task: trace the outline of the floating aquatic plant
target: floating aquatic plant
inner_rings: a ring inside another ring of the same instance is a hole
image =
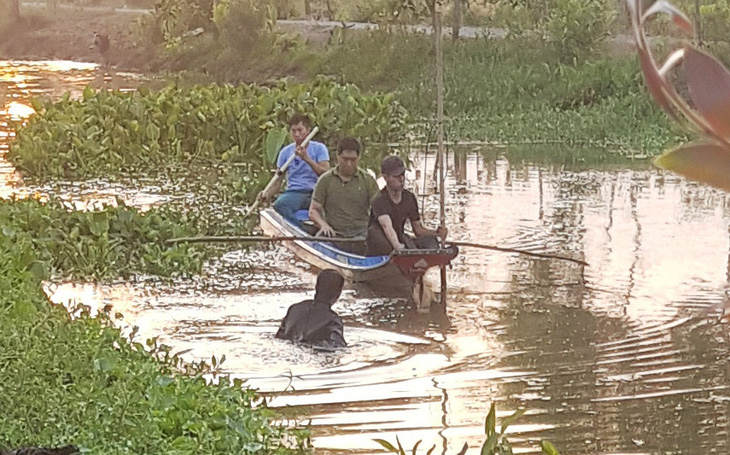
[[[693,34],[693,26],[687,17],[678,9],[664,0],[657,1],[644,11],[642,0],[627,0],[635,39],[642,69],[649,92],[662,109],[673,119],[703,136],[703,140],[675,148],[658,157],[654,162],[659,166],[698,181],[726,190],[730,190],[730,72],[716,59],[692,45],[686,45],[669,53],[662,65],[658,65],[646,38],[645,27],[648,20],[658,14],[668,15],[674,24],[689,34]],[[672,72],[680,67],[684,70],[688,99],[681,96],[671,77]]]

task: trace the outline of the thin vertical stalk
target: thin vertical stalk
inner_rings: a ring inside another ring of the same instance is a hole
[[[440,216],[440,226],[445,226],[445,188],[444,183],[445,179],[444,166],[444,124],[443,120],[444,114],[444,92],[442,30],[442,8],[441,1],[437,0],[435,4],[434,15],[436,54],[436,74],[437,96],[437,157],[439,176]],[[441,293],[440,300],[441,305],[445,305],[446,301],[446,271],[445,266],[441,266]]]
[[[452,36],[452,40],[456,41],[460,38],[460,30],[462,23],[462,0],[453,0],[453,13]]]
[[[701,13],[700,4],[700,0],[694,0],[694,8],[695,24],[696,38],[699,46],[703,46],[703,33]]]

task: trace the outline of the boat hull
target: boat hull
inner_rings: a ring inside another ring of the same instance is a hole
[[[423,279],[426,269],[438,265],[447,265],[458,253],[458,249],[454,247],[436,250],[412,250],[400,251],[391,255],[366,257],[342,251],[328,242],[317,242],[301,240],[284,241],[284,245],[302,260],[321,270],[330,269],[338,270],[350,283],[364,283],[371,289],[414,299],[419,306],[429,306],[434,297],[433,284]],[[260,226],[265,235],[272,236],[309,237],[309,235],[301,229],[288,223],[281,215],[270,208],[260,211]],[[429,302],[424,302],[423,295],[428,295]],[[419,284],[424,281],[423,289]]]

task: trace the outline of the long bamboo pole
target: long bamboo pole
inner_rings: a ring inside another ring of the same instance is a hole
[[[584,266],[589,266],[589,264],[582,260],[564,256],[546,253],[540,253],[517,249],[477,243],[460,241],[449,241],[447,245],[452,245],[466,247],[470,247],[495,251],[519,254],[529,256],[547,259],[553,259],[569,261]]]
[[[441,0],[435,0],[434,14],[436,58],[436,76],[437,98],[437,142],[438,146],[437,153],[440,201],[440,226],[445,226],[445,190],[444,179],[444,131],[443,127],[444,119],[444,95],[443,60],[442,17],[442,9]],[[441,289],[440,302],[442,306],[446,304],[447,280],[445,266],[441,266],[440,274],[441,276]]]
[[[351,242],[364,242],[365,238],[361,237],[349,238],[345,238],[318,236],[255,236],[204,236],[173,238],[166,241],[167,244],[187,243],[236,243],[259,242],[268,242],[299,241],[348,243]],[[449,241],[446,246],[452,246],[469,247],[494,251],[519,254],[534,257],[569,261],[584,266],[590,265],[585,261],[565,256],[547,253],[542,253],[478,243],[462,241]]]
[[[217,243],[256,242],[268,242],[291,241],[313,241],[338,242],[365,242],[365,237],[343,238],[319,236],[261,236],[198,236],[196,237],[185,237],[169,239],[165,242],[168,244],[187,243]]]

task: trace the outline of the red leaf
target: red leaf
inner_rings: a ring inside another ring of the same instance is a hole
[[[726,142],[730,142],[730,72],[711,56],[695,48],[688,48],[684,65],[690,97],[699,114],[703,117],[715,136]]]

